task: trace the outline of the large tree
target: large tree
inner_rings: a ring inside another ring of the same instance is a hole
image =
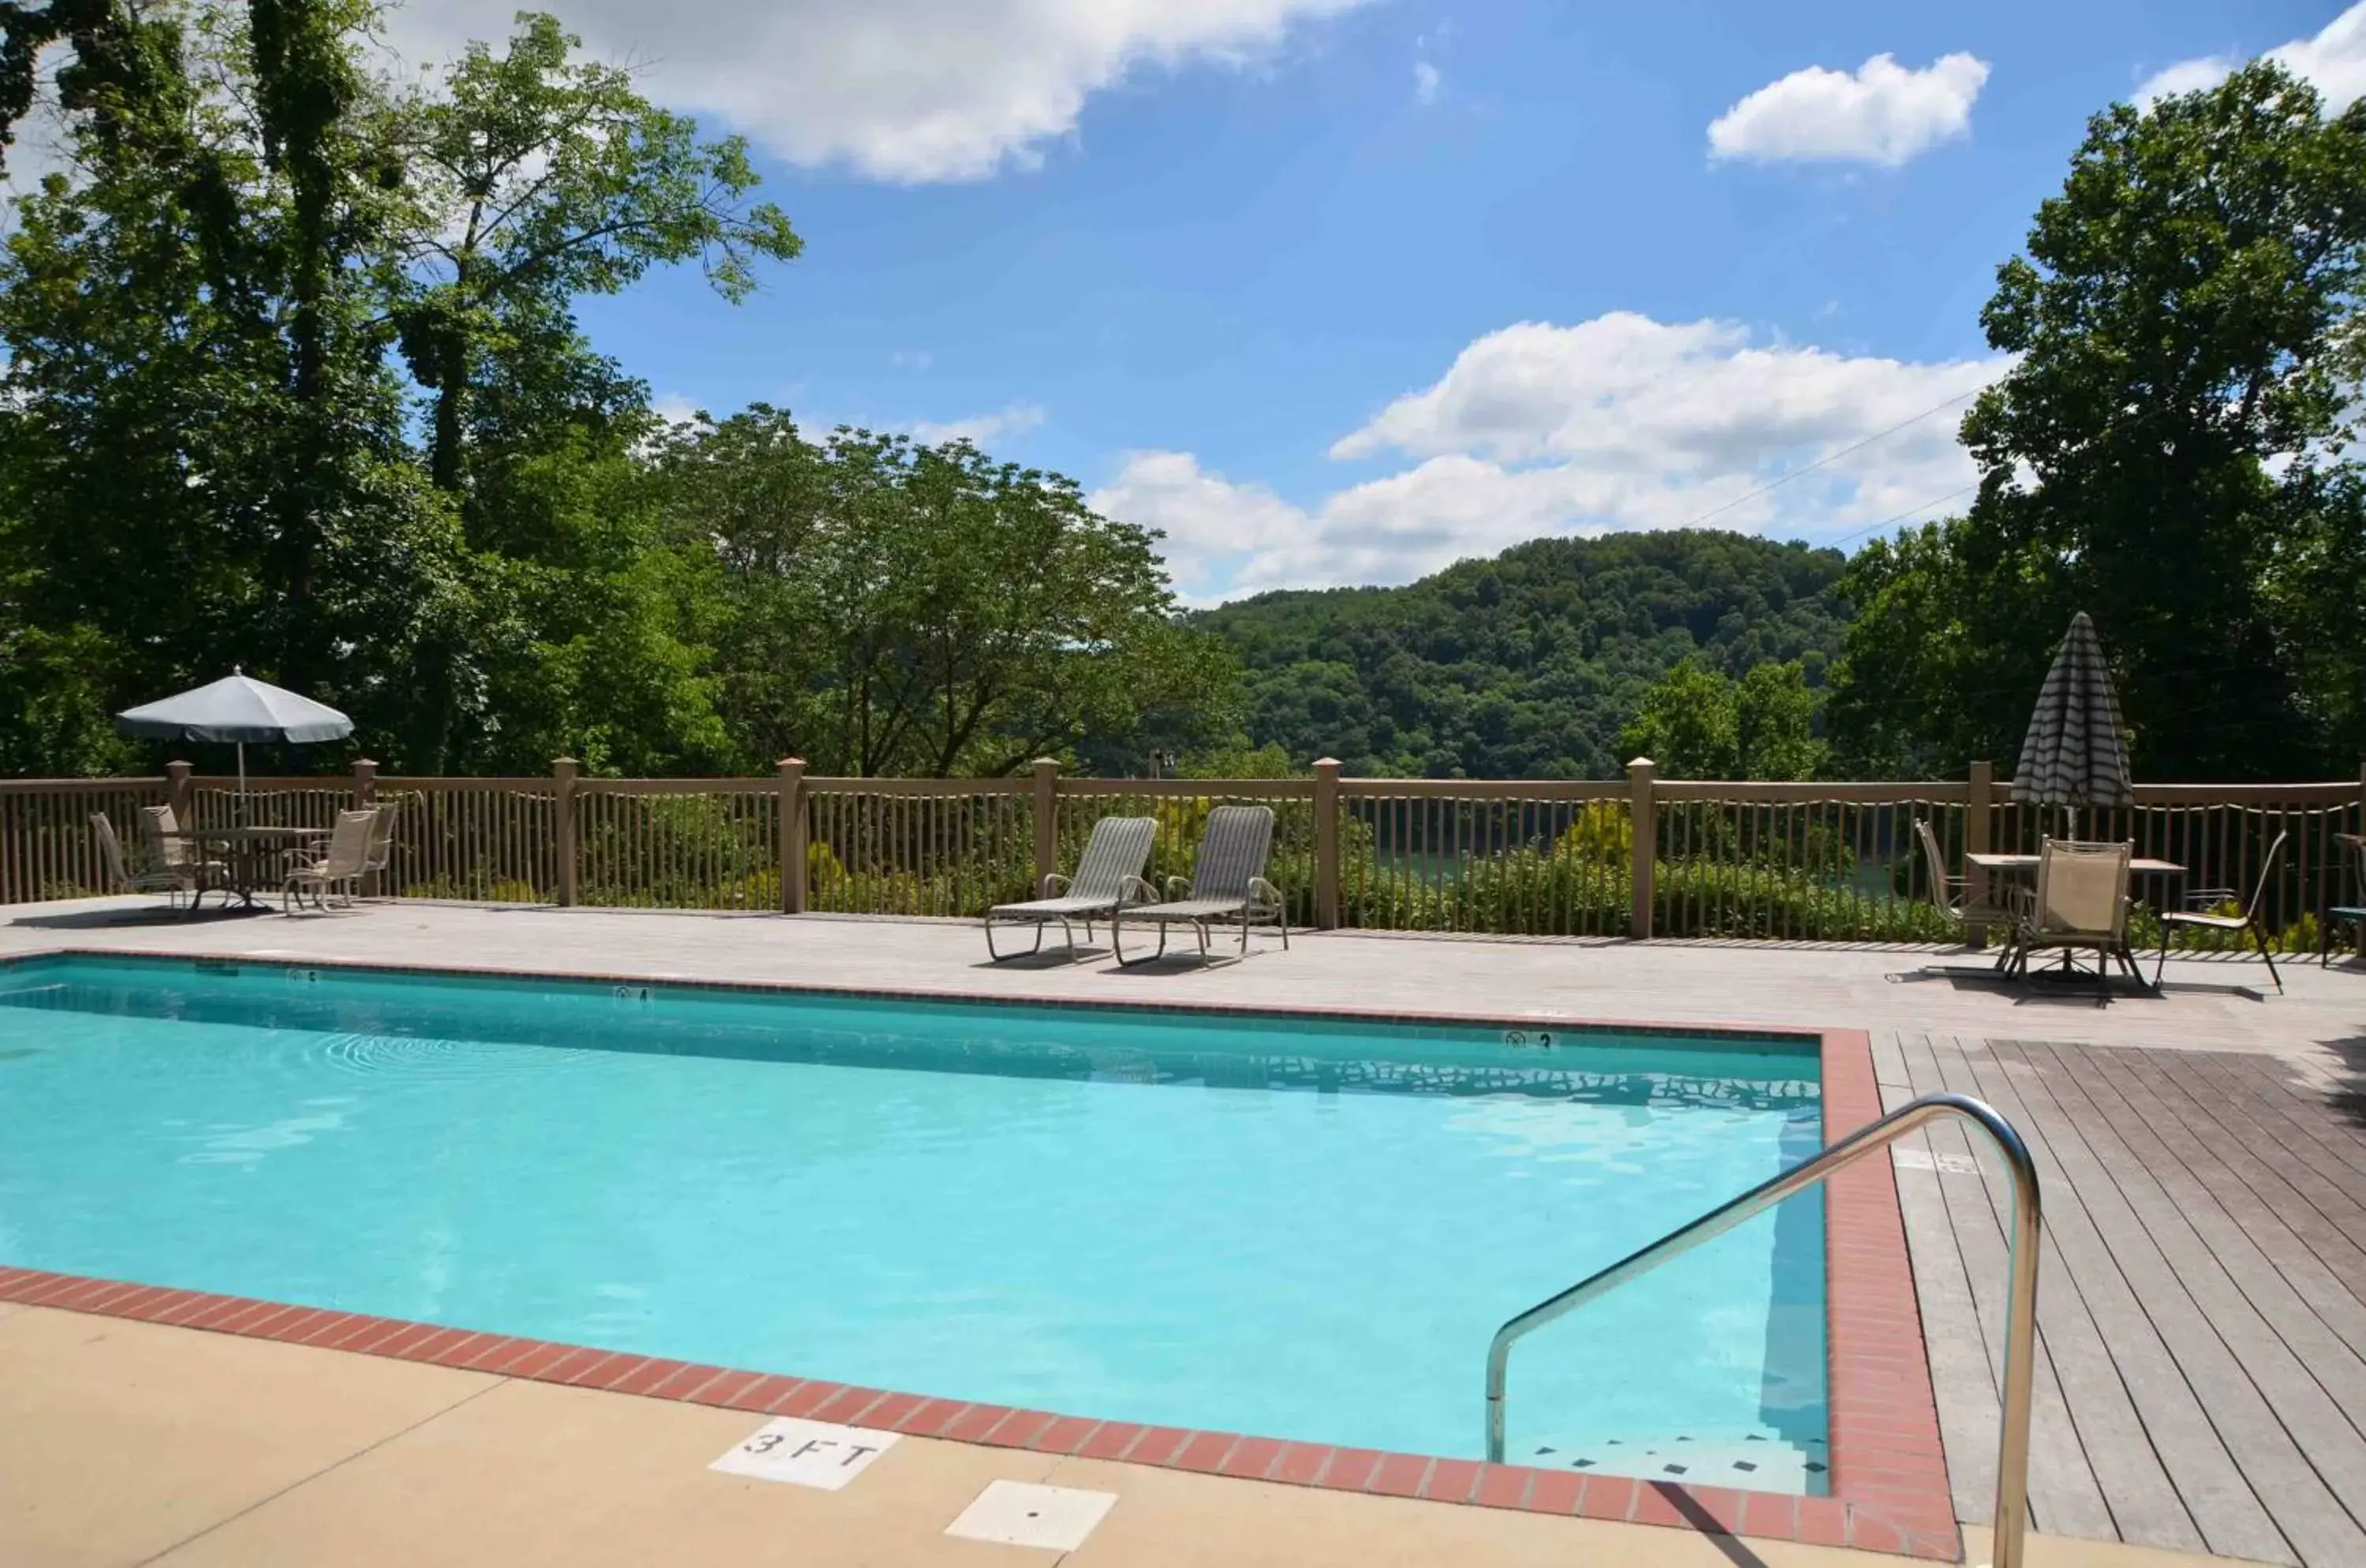
[[[1193,716],[1183,743],[1231,733],[1232,662],[1213,640],[1179,627],[1151,534],[1094,514],[1068,479],[990,459],[965,441],[930,447],[900,436],[842,429],[819,443],[803,437],[785,412],[760,406],[719,423],[702,421],[670,433],[658,464],[658,483],[686,563],[720,562],[726,618],[714,632],[726,715],[764,756],[801,753],[819,770],[862,774],[1005,774],[1040,754],[1086,751],[1136,732],[1148,716]]]
[[[2158,777],[2263,777],[2351,767],[2366,744],[2354,606],[2366,598],[2366,552],[2359,551],[2360,486],[2345,452],[2361,387],[2360,280],[2366,280],[2366,100],[2330,118],[2312,88],[2271,63],[2254,64],[2210,90],[2164,99],[2145,111],[2121,104],[2092,118],[2062,192],[2041,205],[2023,255],[2005,263],[1983,318],[1990,344],[2017,359],[1965,418],[1962,436],[1983,473],[1969,515],[1864,553],[1845,584],[1859,607],[1831,714],[1838,734],[1859,765],[1948,767],[1981,755],[2010,762],[2053,644],[2077,609],[2091,613],[2117,669],[2137,771]]]

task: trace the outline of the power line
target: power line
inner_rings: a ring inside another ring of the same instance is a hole
[[[1838,536],[1825,543],[1825,547],[1835,547],[1853,539],[1884,529],[1930,509],[1943,504],[1978,489],[1980,482],[1977,480],[1941,496],[1871,525]]]
[[[1821,468],[1977,395],[1982,388],[1973,388],[1917,414],[1775,479],[1752,491],[1712,509],[1681,525],[1689,529]]]

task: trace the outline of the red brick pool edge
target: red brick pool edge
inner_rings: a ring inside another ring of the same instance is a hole
[[[1889,1161],[1867,1159],[1826,1182],[1828,1381],[1831,1496],[1820,1497],[1364,1450],[1008,1408],[208,1292],[0,1266],[0,1302],[91,1314],[748,1412],[817,1418],[919,1436],[1337,1490],[1869,1550],[1953,1562],[1961,1557],[1901,1213]],[[1876,1119],[1882,1111],[1866,1033],[1824,1030],[1820,1052],[1826,1142]],[[1589,1029],[1650,1027],[1583,1021]],[[1526,1027],[1580,1021],[1523,1019]]]

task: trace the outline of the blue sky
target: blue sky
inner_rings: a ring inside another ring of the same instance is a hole
[[[642,62],[652,94],[751,137],[769,196],[787,207],[809,250],[736,308],[683,271],[585,308],[589,331],[669,404],[726,412],[761,398],[811,423],[973,432],[988,451],[1075,475],[1110,513],[1166,529],[1178,581],[1198,601],[1272,586],[1398,581],[1540,534],[1711,522],[1813,539],[1853,539],[1895,515],[1938,516],[1971,475],[1951,437],[1960,400],[1996,372],[1977,313],[2039,199],[2057,186],[2088,114],[2169,71],[2183,85],[2279,45],[2338,98],[2366,86],[2366,6],[2296,0],[1998,0],[1974,8],[1809,0],[1793,4],[1442,5],[1404,0],[716,0],[659,37],[628,0],[562,0],[555,8],[601,52]],[[422,52],[485,28],[481,7],[429,0],[403,23]],[[1762,497],[1764,482],[1873,436],[1864,448]]]

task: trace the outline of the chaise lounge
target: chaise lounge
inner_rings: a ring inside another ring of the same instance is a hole
[[[1285,901],[1279,888],[1265,877],[1275,821],[1271,808],[1260,806],[1223,806],[1210,811],[1191,879],[1170,878],[1169,893],[1181,882],[1180,896],[1165,902],[1121,910],[1112,920],[1112,942],[1120,965],[1128,964],[1121,944],[1121,925],[1128,919],[1155,922],[1159,928],[1158,947],[1146,964],[1165,954],[1169,926],[1189,923],[1196,933],[1201,962],[1211,962],[1209,936],[1211,924],[1237,922],[1241,929],[1239,959],[1246,956],[1249,931],[1253,925],[1278,925],[1285,950],[1289,944]]]
[[[1061,925],[1071,960],[1080,955],[1071,921],[1082,922],[1087,942],[1091,940],[1093,919],[1107,915],[1113,923],[1120,910],[1129,905],[1155,900],[1155,892],[1142,877],[1156,831],[1155,818],[1103,818],[1096,822],[1073,879],[1053,873],[1043,877],[1041,898],[992,907],[984,919],[990,960],[997,963],[1040,953],[1045,925],[1055,922]],[[994,932],[997,924],[1032,923],[1035,931],[1034,945],[1025,953],[1002,953],[995,948]]]

